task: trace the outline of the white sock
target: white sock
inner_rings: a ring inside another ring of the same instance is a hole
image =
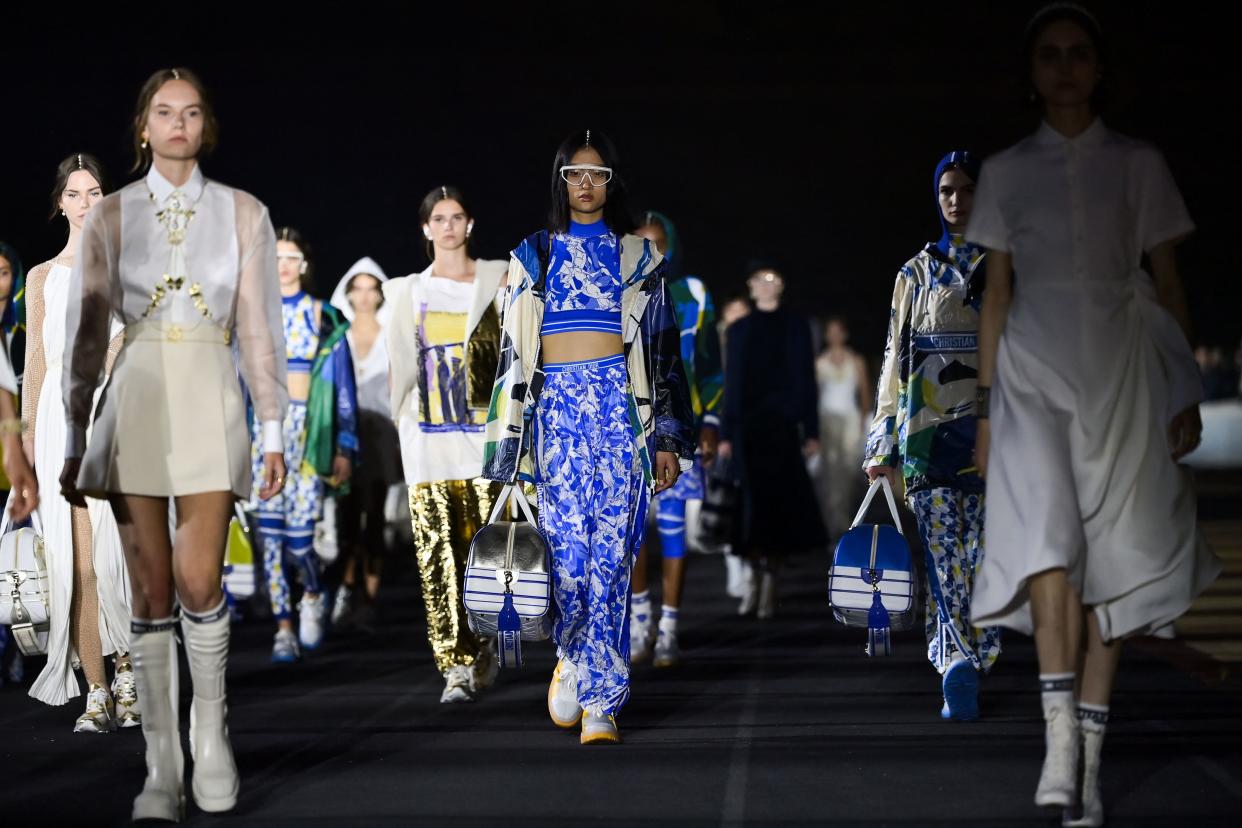
[[[661,615],[658,628],[662,632],[666,632],[672,634],[676,633],[677,624],[679,612],[678,608],[662,604]]]
[[[1106,728],[1110,708],[1106,705],[1101,705],[1079,702],[1077,706],[1077,715],[1080,726],[1084,731],[1102,734]]]
[[[1044,712],[1046,718],[1052,708],[1064,708],[1072,710],[1074,702],[1074,689],[1075,673],[1062,673],[1048,674],[1040,673],[1039,677],[1041,689],[1041,699]]]
[[[631,602],[631,616],[633,621],[644,624],[650,621],[652,614],[652,607],[650,599],[649,591],[645,590],[641,592],[633,594]]]

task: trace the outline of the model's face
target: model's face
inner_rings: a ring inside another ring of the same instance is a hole
[[[743,300],[737,299],[727,302],[722,310],[721,317],[726,327],[736,321],[748,315],[750,311],[750,307],[748,303]]]
[[[64,213],[70,225],[80,230],[88,212],[104,195],[100,184],[89,171],[82,169],[71,173],[62,192],[59,203],[60,208]]]
[[[175,160],[189,160],[197,157],[202,146],[204,123],[204,108],[200,97],[195,87],[185,80],[170,80],[160,87],[153,97],[148,110],[147,123],[142,136],[149,144],[154,156]]]
[[[577,183],[564,181],[571,210],[590,215],[590,221],[600,220],[607,198],[607,184],[598,180],[603,175],[590,175],[588,170]],[[571,159],[571,165],[587,165],[603,167],[603,159],[593,147],[584,147],[576,152]]]
[[[1033,85],[1046,106],[1069,107],[1088,105],[1100,78],[1099,56],[1090,37],[1082,27],[1068,20],[1060,20],[1047,25],[1037,38],[1033,52],[1031,74]]]
[[[748,285],[752,300],[757,303],[778,301],[782,294],[784,285],[783,278],[776,270],[764,269],[753,274],[748,281]]]
[[[960,231],[965,229],[971,213],[975,188],[975,183],[966,173],[959,169],[949,169],[942,175],[939,184],[939,203],[942,214],[950,229]]]
[[[424,234],[436,248],[443,250],[454,250],[465,245],[469,234],[473,228],[473,224],[462,205],[454,199],[443,199],[436,204],[423,228]]]
[[[6,301],[11,294],[13,282],[13,268],[11,263],[5,256],[0,256],[0,303]]]
[[[295,242],[277,240],[277,258],[280,283],[283,287],[292,287],[299,284],[302,276],[306,271],[308,266],[302,251]]]
[[[658,222],[654,222],[640,227],[634,232],[639,236],[647,239],[651,241],[662,255],[666,254],[667,248],[667,236],[662,225]]]
[[[827,323],[825,331],[825,339],[829,346],[835,348],[840,348],[845,346],[849,338],[849,334],[847,328],[838,320],[833,320]]]
[[[351,279],[347,295],[348,300],[355,313],[364,314],[374,314],[378,309],[382,301],[381,283],[377,278],[369,274],[358,274]]]

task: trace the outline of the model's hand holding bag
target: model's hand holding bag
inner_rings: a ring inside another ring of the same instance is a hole
[[[550,637],[552,625],[551,568],[549,547],[539,530],[530,506],[520,484],[507,484],[497,499],[487,525],[476,534],[471,544],[465,577],[464,600],[471,629],[479,635],[496,635],[498,658],[502,667],[520,667],[522,663],[520,642],[545,640]],[[507,504],[512,506],[511,520],[499,520]],[[517,521],[519,510],[525,521]]]
[[[884,475],[873,481],[849,529],[838,542],[830,571],[829,598],[835,618],[848,626],[868,628],[868,655],[891,655],[891,630],[907,630],[914,621],[914,577],[911,554],[901,529],[900,519],[889,481]],[[895,525],[861,523],[874,497],[882,487]]]

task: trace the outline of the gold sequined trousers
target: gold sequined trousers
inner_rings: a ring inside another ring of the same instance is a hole
[[[502,484],[481,478],[473,480],[456,480],[419,484],[409,487],[409,500],[416,556],[420,572],[428,626],[428,637],[436,666],[444,674],[451,666],[472,666],[484,640],[470,631],[462,595],[469,546],[474,535],[486,522]]]

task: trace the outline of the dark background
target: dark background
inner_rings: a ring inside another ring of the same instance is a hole
[[[461,186],[474,202],[476,255],[496,259],[544,221],[552,152],[565,133],[585,126],[609,132],[619,146],[636,209],[657,208],[675,219],[684,238],[687,270],[704,277],[721,301],[742,289],[747,261],[763,257],[786,269],[791,300],[809,316],[843,312],[853,323],[856,345],[873,356],[882,348],[894,273],[938,231],[931,179],[935,164],[948,149],[969,148],[985,156],[1014,142],[1037,126],[1019,59],[1024,24],[1040,3],[871,3],[836,5],[689,2],[660,4],[335,4],[317,12],[305,6],[112,4],[89,13],[9,10],[3,46],[5,116],[0,237],[17,246],[27,267],[53,257],[64,243],[64,221],[46,222],[54,167],[69,152],[90,151],[104,159],[116,185],[132,179],[129,127],[137,89],[155,67],[185,65],[198,70],[212,89],[222,128],[221,146],[203,165],[207,175],[257,194],[270,208],[274,222],[302,228],[313,246],[319,291],[326,296],[355,258],[372,255],[392,277],[426,265],[416,211],[422,196],[443,182]],[[1239,341],[1240,195],[1236,13],[1222,3],[1091,3],[1110,40],[1108,121],[1114,128],[1155,142],[1165,153],[1200,231],[1180,250],[1197,340],[1234,348]]]

